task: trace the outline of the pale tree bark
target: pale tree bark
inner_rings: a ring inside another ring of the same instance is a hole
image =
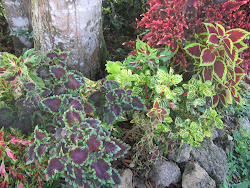
[[[32,32],[32,26],[30,16],[30,0],[2,0],[3,5],[5,9],[7,22],[11,31],[22,30],[28,30],[28,32]],[[16,55],[21,55],[24,50],[28,49],[33,47],[33,40],[28,37],[30,36],[26,35],[22,34],[23,35],[17,35],[12,37],[13,39],[14,47]]]
[[[100,75],[102,67],[100,61],[104,59],[100,55],[106,47],[102,36],[101,18],[101,0],[32,0],[32,17],[35,47],[39,49],[44,53],[48,52],[50,49],[59,48],[62,50],[71,52],[68,64],[71,69],[79,70],[87,77],[93,79],[97,79]]]

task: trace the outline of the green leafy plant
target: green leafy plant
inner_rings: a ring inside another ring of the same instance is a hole
[[[1,164],[0,169],[0,185],[2,188],[13,187],[17,187],[21,188],[26,187],[35,187],[39,188],[46,181],[44,169],[45,170],[48,164],[46,160],[39,161],[35,161],[29,165],[25,164],[26,160],[25,153],[26,155],[25,149],[28,148],[29,144],[32,143],[31,139],[24,139],[19,130],[12,129],[7,131],[2,128],[0,131],[0,160]]]
[[[189,45],[184,48],[189,55],[195,60],[194,64],[196,70],[201,71],[203,75],[203,79],[212,81],[215,86],[215,94],[213,97],[213,107],[217,107],[219,100],[225,105],[232,104],[233,99],[240,104],[241,98],[239,91],[239,83],[242,79],[245,74],[245,72],[240,66],[243,60],[239,57],[239,53],[249,47],[242,40],[250,34],[250,33],[244,30],[240,29],[233,29],[226,31],[222,25],[216,23],[216,25],[204,23],[207,29],[207,38],[201,43],[193,43]]]
[[[137,51],[126,59],[123,63],[119,62],[107,62],[107,71],[111,74],[106,77],[112,80],[116,80],[119,84],[125,88],[132,89],[132,93],[139,95],[147,105],[147,109],[139,111],[135,113],[131,122],[140,127],[143,133],[143,135],[135,148],[136,152],[135,159],[132,164],[139,163],[145,160],[150,164],[160,157],[160,151],[166,153],[174,149],[180,144],[187,143],[193,146],[198,146],[205,136],[212,137],[211,131],[217,128],[223,128],[223,123],[216,111],[212,109],[210,104],[211,98],[214,94],[214,87],[210,80],[203,82],[201,76],[195,75],[186,84],[182,79],[182,75],[175,74],[173,68],[168,68],[170,60],[172,57],[172,52],[167,49],[153,49],[138,39],[136,46]],[[144,169],[149,169],[149,166],[142,165]]]
[[[250,183],[249,176],[250,162],[249,155],[250,157],[249,148],[249,140],[250,136],[247,130],[243,129],[238,130],[240,131],[236,130],[233,133],[234,145],[233,150],[232,152],[228,154],[228,165],[229,169],[226,180],[225,180],[223,185],[220,186],[222,187],[248,187]]]

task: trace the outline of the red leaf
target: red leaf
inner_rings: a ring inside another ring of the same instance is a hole
[[[226,105],[226,99],[224,95],[223,94],[219,94],[219,97],[221,101],[223,104],[224,105]]]
[[[234,11],[238,10],[240,6],[246,3],[247,1],[238,2],[234,1],[229,1],[223,4],[224,5],[224,9],[227,11]]]
[[[0,145],[4,147],[6,147],[7,143],[3,142],[0,142]]]
[[[241,68],[237,66],[237,67],[234,68],[234,72],[237,74],[244,74],[244,70]]]
[[[249,35],[249,32],[246,31],[242,29],[232,29],[226,32],[226,34],[230,36],[227,37],[231,39],[233,43],[237,43],[241,41],[247,36]]]
[[[14,154],[10,149],[6,148],[6,152],[9,157],[13,160],[15,160],[14,155]]]
[[[214,34],[218,34],[216,29],[214,25],[210,23],[204,23],[206,27],[209,34],[216,33]]]
[[[27,188],[25,187],[24,187],[22,183],[20,184],[19,184],[17,188]]]
[[[222,80],[223,80],[226,74],[226,67],[224,63],[220,60],[216,60],[218,61],[215,61],[214,66],[214,73]]]
[[[184,48],[187,53],[194,58],[200,58],[201,54],[201,52],[205,47],[199,44],[195,43],[194,44],[190,44],[190,45]]]
[[[213,103],[212,107],[216,107],[219,101],[219,99],[218,95],[214,95],[213,98]]]
[[[13,137],[9,142],[10,144],[14,144],[19,143],[20,139],[16,137]]]
[[[6,180],[1,183],[0,184],[0,188],[7,188],[8,181]]]
[[[226,49],[227,47],[227,49],[230,53],[231,54],[233,49],[233,45],[232,41],[228,38],[226,38],[223,40],[224,44],[223,44]]]
[[[1,179],[4,177],[5,179],[6,175],[5,166],[3,160],[0,167],[0,171]]]
[[[217,35],[218,34],[213,33],[211,34],[210,34],[208,38],[208,42],[210,42],[210,43],[218,45],[219,43],[219,39]]]
[[[240,95],[236,96],[238,97],[234,96],[233,95],[234,100],[239,103],[240,103]]]
[[[25,183],[26,183],[26,180],[23,179],[23,175],[17,172],[17,175],[18,179]]]
[[[211,50],[206,48],[206,49],[203,50],[201,54],[200,61],[201,59],[201,63],[200,66],[206,66],[213,65],[213,64],[215,60],[216,55],[215,57],[215,55]]]
[[[212,75],[210,70],[209,67],[205,67],[204,69],[203,76],[204,74],[204,78],[205,82],[207,80],[212,80]]]
[[[0,133],[0,142],[2,140],[3,134],[3,130],[1,130]]]
[[[223,26],[217,23],[216,24],[218,33],[220,36],[224,36],[225,34],[225,30]]]
[[[154,104],[153,108],[159,109],[159,104],[157,100],[156,100]]]

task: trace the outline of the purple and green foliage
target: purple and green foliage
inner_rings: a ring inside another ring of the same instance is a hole
[[[121,87],[120,86],[116,81],[106,80],[108,79],[103,79],[101,83],[101,86],[99,90],[93,93],[89,96],[89,101],[92,102],[96,110],[96,114],[103,119],[106,124],[109,125],[119,118],[125,113],[129,111],[136,110],[142,110],[146,107],[145,106],[140,98],[132,94],[132,90],[126,90]]]
[[[56,176],[65,177],[68,186],[79,187],[100,187],[103,185],[115,186],[121,183],[120,177],[117,171],[111,167],[111,162],[124,155],[130,147],[128,146],[117,139],[111,136],[109,131],[100,125],[100,121],[96,119],[85,118],[83,111],[75,109],[72,107],[63,113],[63,121],[66,123],[64,128],[50,126],[50,131],[43,131],[36,127],[34,134],[35,141],[31,144],[28,152],[29,156],[27,163],[29,163],[36,159],[49,158],[48,165],[46,171],[47,179],[55,178]]]
[[[207,37],[199,43],[193,43],[185,47],[186,52],[194,59],[195,70],[201,71],[203,73],[203,77],[204,81],[208,80],[212,81],[215,86],[215,94],[213,97],[213,107],[217,107],[219,100],[225,105],[232,104],[232,99],[233,99],[240,104],[241,97],[238,92],[240,88],[239,83],[245,75],[245,71],[240,67],[243,61],[238,54],[249,47],[243,41],[250,33],[242,29],[233,29],[226,31],[223,26],[217,23],[215,25],[210,23],[205,23],[207,30]]]

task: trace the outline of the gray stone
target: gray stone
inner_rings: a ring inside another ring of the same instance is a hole
[[[209,139],[208,139],[204,141],[200,147],[196,147],[192,149],[191,154],[194,160],[199,163],[200,166],[207,171],[208,174],[215,180],[216,184],[221,184],[225,178],[228,170],[227,165],[227,158],[226,154],[223,149],[217,146]]]
[[[250,130],[250,121],[248,117],[246,117],[238,119],[238,122],[242,128],[246,129],[248,132],[249,134]]]
[[[168,154],[167,158],[168,156],[168,160],[169,159],[178,163],[187,162],[189,160],[190,154],[190,145],[185,143],[182,147],[176,149]]]
[[[207,172],[196,163],[194,162],[190,162],[186,164],[184,172],[182,176],[182,187],[185,188],[216,188],[216,185],[214,180],[209,176]]]
[[[180,169],[175,163],[162,160],[158,160],[154,165],[149,174],[149,179],[155,182],[157,185],[162,186],[168,186],[172,183],[176,183],[180,180],[181,176],[181,172]]]
[[[145,188],[146,187],[145,182],[146,181],[140,178],[136,177],[134,180],[134,184],[135,188]]]
[[[126,169],[124,170],[118,170],[119,173],[121,177],[122,184],[117,187],[114,188],[132,188],[133,186],[132,180],[133,178],[133,174],[131,170],[130,169]]]

